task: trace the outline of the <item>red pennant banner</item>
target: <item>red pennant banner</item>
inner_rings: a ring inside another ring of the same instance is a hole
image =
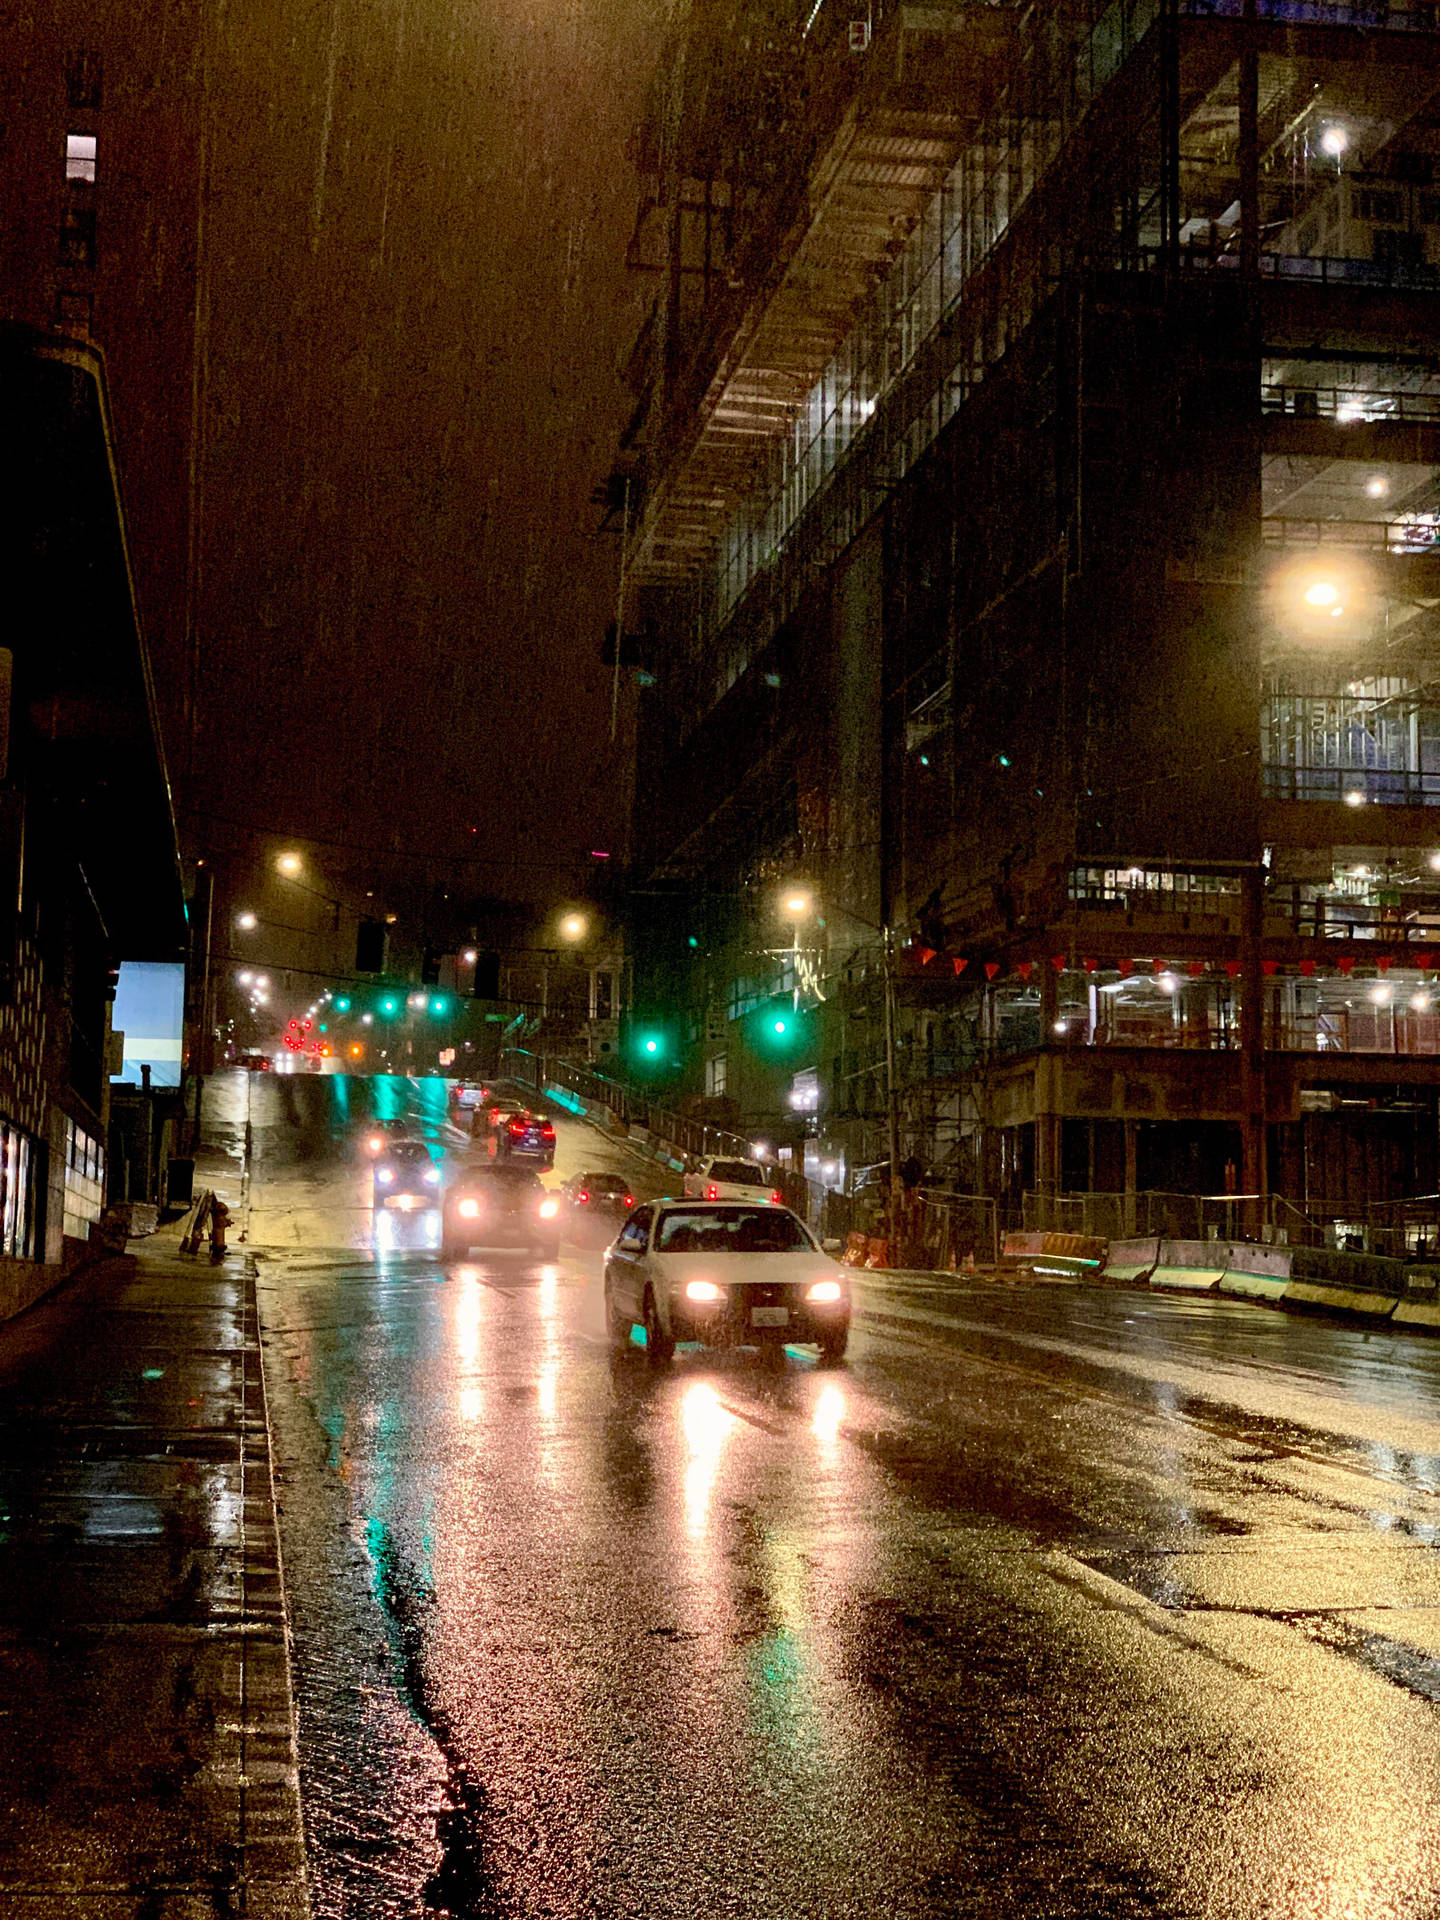
[[[1226,972],[1230,979],[1236,979],[1241,975],[1243,963],[1237,959],[1229,959],[1224,962]]]
[[[1415,966],[1422,971],[1431,971],[1434,957],[1432,951],[1425,950],[1415,954]]]
[[[1299,964],[1299,970],[1302,976],[1309,977],[1313,977],[1316,970],[1316,962],[1312,959],[1310,960],[1302,960]]]
[[[1016,966],[1016,972],[1023,981],[1029,981],[1033,971],[1033,961],[1019,961]]]
[[[1355,965],[1355,957],[1351,955],[1340,955],[1337,960],[1337,965],[1340,971],[1345,974],[1352,972]]]
[[[919,951],[921,963],[923,965],[928,965],[936,956],[936,950],[928,947],[921,947]]]
[[[1098,968],[1098,960],[1094,957],[1085,957],[1082,962],[1084,970],[1088,974],[1093,974]]]
[[[952,961],[955,976],[958,977],[963,973],[969,964],[968,958],[956,956]]]
[[[1393,964],[1393,956],[1387,954],[1377,957],[1376,963],[1378,970],[1382,973],[1388,972]]]
[[[1123,958],[1118,961],[1118,970],[1122,978],[1128,978],[1133,974],[1135,966],[1134,960],[1129,958]]]
[[[1157,976],[1169,970],[1167,964],[1162,958],[1156,958],[1152,960],[1152,972]]]
[[[1051,964],[1057,973],[1064,973],[1066,966],[1066,958],[1063,954],[1051,956]]]
[[[1188,963],[1187,970],[1191,977],[1198,978],[1204,975],[1205,967],[1205,962],[1197,960]]]
[[[1000,963],[995,961],[985,962],[984,969],[988,980],[993,981],[1001,970]]]
[[[1266,959],[1261,962],[1263,974],[1267,977],[1273,977],[1276,973],[1278,969],[1278,961],[1271,959]]]

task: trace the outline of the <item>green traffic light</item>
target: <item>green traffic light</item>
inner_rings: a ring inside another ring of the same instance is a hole
[[[430,1010],[433,1014],[442,1015],[447,1011],[448,1003],[444,997],[435,997],[430,1002]]]
[[[788,1022],[782,1018],[774,1020],[773,1029],[777,1035],[782,1036],[788,1031]]]
[[[392,1014],[397,1011],[398,1002],[394,996],[385,996],[379,1004],[381,1013]]]
[[[659,1044],[656,1039],[650,1038],[645,1041],[644,1046],[647,1054],[653,1055],[659,1052]]]
[[[346,1013],[350,1011],[351,1007],[351,999],[347,996],[341,996],[336,998],[334,1003],[336,1011],[340,1013]]]

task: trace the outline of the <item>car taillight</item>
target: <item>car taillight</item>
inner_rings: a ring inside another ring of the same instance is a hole
[[[521,1136],[525,1131],[525,1123],[517,1119],[513,1119],[509,1125],[509,1133],[513,1136]]]
[[[706,1185],[705,1196],[706,1200],[716,1200],[720,1197],[718,1186],[712,1182]]]
[[[633,1207],[635,1203],[633,1195],[627,1193],[624,1197],[624,1205],[627,1207]]]
[[[771,1204],[782,1205],[784,1202],[784,1197],[782,1192],[777,1190],[771,1192],[770,1197]]]
[[[577,1194],[577,1201],[584,1203],[588,1203],[590,1196],[588,1191],[582,1190]]]
[[[551,1123],[545,1122],[541,1129],[542,1137],[547,1140],[553,1140],[555,1137],[555,1129]]]

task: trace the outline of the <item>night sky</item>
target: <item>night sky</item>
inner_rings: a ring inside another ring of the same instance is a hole
[[[564,889],[563,869],[595,845],[620,846],[623,781],[608,743],[610,682],[598,646],[615,600],[616,541],[597,537],[589,491],[606,472],[630,401],[618,373],[648,290],[622,266],[636,195],[626,147],[655,43],[657,12],[643,1],[244,0],[225,9],[210,89],[205,301],[201,730],[194,771],[184,743],[172,743],[187,840],[230,838],[224,821],[395,851],[405,872],[421,858],[465,854],[478,889],[543,896]]]

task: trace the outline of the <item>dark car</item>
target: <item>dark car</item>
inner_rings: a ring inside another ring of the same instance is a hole
[[[503,1161],[523,1160],[547,1169],[553,1166],[555,1153],[555,1128],[549,1120],[530,1111],[499,1108],[494,1110],[488,1134],[488,1151],[492,1159]]]
[[[364,1153],[370,1158],[377,1161],[389,1152],[399,1141],[412,1139],[410,1122],[402,1118],[393,1117],[379,1120],[372,1120],[366,1127],[362,1137]]]
[[[424,1141],[400,1139],[393,1141],[375,1163],[373,1173],[375,1206],[411,1210],[415,1205],[432,1206],[439,1204],[441,1173]]]
[[[549,1260],[558,1257],[560,1200],[546,1191],[536,1174],[529,1168],[516,1165],[488,1165],[470,1169],[443,1194],[442,1248],[446,1255],[462,1253],[471,1246],[532,1248]]]
[[[575,1174],[561,1189],[562,1200],[577,1218],[600,1217],[624,1218],[635,1205],[635,1196],[624,1176],[612,1172],[593,1170]]]

